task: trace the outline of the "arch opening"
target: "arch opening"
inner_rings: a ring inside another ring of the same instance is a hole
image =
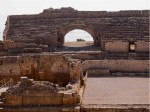
[[[79,29],[75,29],[70,31],[64,36],[64,42],[63,46],[70,47],[80,47],[93,46],[94,44],[94,40],[92,36],[87,31]]]

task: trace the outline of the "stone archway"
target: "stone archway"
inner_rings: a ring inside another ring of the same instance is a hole
[[[62,46],[75,47],[80,47],[93,46],[94,42],[93,37],[87,32],[83,30],[79,29],[74,29],[76,30],[73,30],[67,33],[64,38],[64,45]]]
[[[58,34],[57,37],[57,41],[58,45],[57,43],[58,47],[62,47],[64,43],[64,39],[66,34],[71,31],[76,29],[80,29],[87,32],[88,33],[93,37],[95,47],[96,46],[101,44],[96,40],[98,40],[96,34],[96,33],[92,28],[85,26],[79,26],[81,25],[77,26],[79,25],[72,26],[68,25],[69,26],[65,27],[64,26],[59,28],[57,34]]]

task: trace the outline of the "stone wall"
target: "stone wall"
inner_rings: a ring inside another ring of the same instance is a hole
[[[80,63],[75,60],[68,60],[65,56],[57,55],[34,55],[32,56],[9,56],[1,57],[0,60],[0,79],[8,78],[12,78],[17,81],[22,76],[27,76],[36,80],[42,81],[47,80],[45,81],[50,81],[57,84],[64,85],[68,84],[69,81],[74,80],[79,80],[82,73],[82,72],[80,69]]]
[[[132,42],[128,41],[117,40],[115,41],[110,41],[104,42],[104,50],[107,52],[121,52],[119,53],[123,52],[126,53],[130,52],[130,43],[134,43],[135,47],[135,48],[134,52],[139,53],[148,53],[149,51],[149,46],[150,42],[146,41],[142,41],[138,40],[139,41],[134,40],[136,41],[130,41]]]
[[[77,69],[76,66],[79,67],[80,67],[80,64],[76,63],[76,60],[75,62],[72,60],[68,60],[65,56],[57,55],[42,55],[44,56],[40,56],[39,60],[37,60],[37,65],[35,69],[35,76],[34,76],[36,80],[48,80],[52,82],[62,84],[60,85],[66,84],[71,80],[78,80],[80,77],[81,72],[80,69]]]
[[[136,42],[135,43],[136,47],[135,52],[147,52],[148,53],[150,49],[149,50],[150,45],[149,47],[150,43],[149,42],[143,41],[138,41]]]
[[[117,59],[132,60],[130,59],[135,60],[149,60],[149,54],[145,52],[146,53],[138,53],[130,52],[132,53],[121,52],[123,53],[117,52],[103,52],[100,51],[96,52],[80,52],[73,54],[69,55],[71,54],[66,54],[66,56],[71,57],[73,59],[88,60],[97,60],[112,59],[112,60],[115,59],[113,60]]]
[[[31,76],[33,74],[33,70],[34,62],[32,58],[28,57],[12,56],[3,56],[5,57],[1,57],[0,60],[1,65],[0,66],[0,79],[9,78],[17,79],[22,76]]]
[[[40,108],[39,107],[39,106],[35,107],[25,107],[19,108],[19,106],[16,110],[16,108],[4,108],[0,110],[0,112],[68,112],[66,111],[71,112],[80,112],[80,106],[66,106],[68,107],[64,106],[59,106],[45,107],[44,106]]]
[[[105,69],[109,69],[110,72],[131,72],[135,73],[133,72],[137,73],[139,72],[140,73],[147,72],[148,74],[149,70],[149,60],[132,60],[116,59],[115,60],[109,59],[105,59],[103,60],[87,60],[82,63],[83,72],[84,71],[88,71],[86,70],[94,68]]]
[[[46,54],[44,55],[21,56],[9,56],[1,57],[0,60],[0,79],[9,78],[13,78],[16,82],[22,76],[27,76],[36,80],[43,81],[45,80],[48,81],[62,85],[64,85],[69,84],[67,83],[74,80],[78,80],[80,79],[82,74],[86,72],[88,70],[94,68],[102,69],[106,69],[110,71],[111,72],[119,72],[148,73],[149,71],[149,63],[148,58],[142,60],[142,59],[138,58],[138,56],[136,60],[134,55],[129,56],[131,55],[128,54],[126,58],[126,54],[119,55],[115,54],[110,54],[110,57],[108,54],[104,57],[98,57],[93,54],[94,55],[86,55],[86,59],[81,53],[81,55],[77,54],[77,56],[73,56],[74,58],[76,57],[77,59],[72,59],[66,58],[70,56],[68,56],[55,54],[56,55],[52,54],[51,55]],[[104,55],[102,54],[97,54],[100,55]],[[80,59],[82,60],[77,60]]]
[[[12,107],[17,106],[36,106],[59,105],[68,105],[77,104],[80,102],[80,98],[77,92],[73,87],[74,86],[69,86],[73,88],[63,87],[58,86],[60,85],[56,85],[47,81],[34,81],[33,79],[29,79],[26,77],[22,77],[19,83],[11,88],[9,88],[6,92],[2,93],[2,98],[5,99],[4,104],[6,106]]]
[[[110,42],[106,42],[105,45],[105,51],[110,52],[129,52],[129,42],[117,41],[114,41]]]
[[[0,56],[16,55],[17,55],[21,53],[40,53],[44,51],[51,51],[53,50],[51,49],[48,50],[48,46],[46,45],[40,45],[33,43],[28,43],[16,42],[9,40],[5,40],[7,41],[0,41]]]
[[[81,11],[73,10],[67,9],[69,10],[63,9],[51,10],[47,9],[49,10],[44,10],[43,13],[35,15],[19,15],[9,16],[6,23],[6,27],[4,31],[4,39],[5,41],[10,39],[16,42],[27,43],[34,43],[38,45],[47,45],[52,48],[53,46],[54,48],[63,46],[64,40],[64,36],[70,31],[74,29],[82,29],[88,32],[92,35],[94,40],[94,44],[102,47],[102,50],[105,49],[103,45],[103,41],[107,42],[107,40],[112,41],[112,42],[118,40],[134,41],[139,40],[139,42],[143,40],[144,41],[149,41],[149,30],[148,32],[149,26],[148,27],[149,21],[149,17],[148,10],[126,11],[111,12],[101,11]],[[106,44],[106,50],[111,50],[119,52],[121,51],[126,52],[126,49],[118,49],[118,45],[117,47],[113,46],[113,49],[107,46]],[[145,49],[142,51],[148,51],[143,47],[141,48],[139,44],[139,49],[141,53],[140,49]]]
[[[110,72],[109,69],[89,69],[86,73],[88,77],[95,77],[106,76],[110,76]]]

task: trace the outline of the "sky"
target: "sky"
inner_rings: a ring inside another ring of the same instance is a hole
[[[73,7],[75,9],[85,11],[111,11],[128,10],[142,10],[149,9],[150,5],[149,4],[149,0],[0,0],[0,38],[1,40],[3,29],[4,31],[6,19],[8,15],[32,14],[37,14],[41,12],[45,9],[52,7],[53,8],[69,7]]]
[[[74,29],[76,30],[73,30],[69,32],[65,35],[65,42],[76,42],[78,38],[79,39],[84,39],[86,41],[93,41],[93,37],[87,32],[83,30],[78,29]]]

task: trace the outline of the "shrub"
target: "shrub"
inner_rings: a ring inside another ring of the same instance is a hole
[[[77,39],[77,43],[79,41],[84,41],[86,40],[79,38],[81,39]]]

